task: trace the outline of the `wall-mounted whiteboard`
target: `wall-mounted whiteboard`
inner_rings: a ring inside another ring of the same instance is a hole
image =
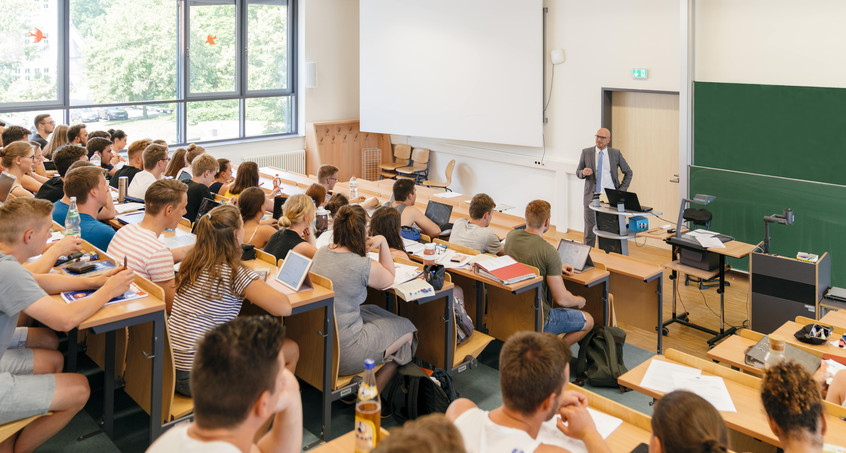
[[[528,146],[542,146],[543,73],[542,0],[360,0],[360,99],[361,129],[366,131],[402,135]]]

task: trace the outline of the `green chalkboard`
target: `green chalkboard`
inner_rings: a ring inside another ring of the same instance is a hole
[[[846,185],[846,89],[766,85],[695,82],[694,90],[694,166],[734,170],[759,174]]]
[[[818,254],[830,252],[832,260],[832,284],[846,287],[846,186],[800,181],[777,177],[747,174],[692,166],[690,170],[690,194],[702,193],[716,196],[716,200],[704,207],[713,213],[712,230],[731,235],[741,241],[754,244],[764,240],[764,216],[781,212],[787,207],[795,210],[795,223],[791,226],[771,224],[771,253],[793,257],[800,251]],[[743,269],[748,269],[748,259],[732,261],[731,265]]]

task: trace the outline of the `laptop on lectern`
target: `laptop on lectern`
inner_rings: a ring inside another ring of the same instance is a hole
[[[639,201],[636,193],[617,190],[607,188],[605,189],[610,205],[615,208],[618,204],[623,203],[627,211],[644,212],[652,211],[653,207],[642,206]]]

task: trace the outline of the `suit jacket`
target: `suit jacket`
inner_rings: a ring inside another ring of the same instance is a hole
[[[596,167],[595,157],[596,147],[583,148],[577,169],[577,176],[581,179],[585,179],[584,192],[584,201],[585,205],[589,204],[592,200],[595,189],[597,168]],[[633,172],[618,149],[607,147],[612,180],[615,188],[624,191],[629,187],[633,176]],[[592,175],[585,177],[580,174],[584,168],[590,168],[594,171]],[[618,167],[623,172],[624,177],[622,182],[618,181]]]

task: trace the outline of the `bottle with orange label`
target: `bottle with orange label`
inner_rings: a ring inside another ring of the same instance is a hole
[[[277,174],[276,174],[272,181],[273,185],[274,190],[275,189],[281,186],[282,186],[282,178]]]
[[[381,403],[375,379],[375,362],[371,359],[364,360],[365,373],[364,378],[359,387],[355,415],[355,453],[368,453],[378,445],[381,425]]]

